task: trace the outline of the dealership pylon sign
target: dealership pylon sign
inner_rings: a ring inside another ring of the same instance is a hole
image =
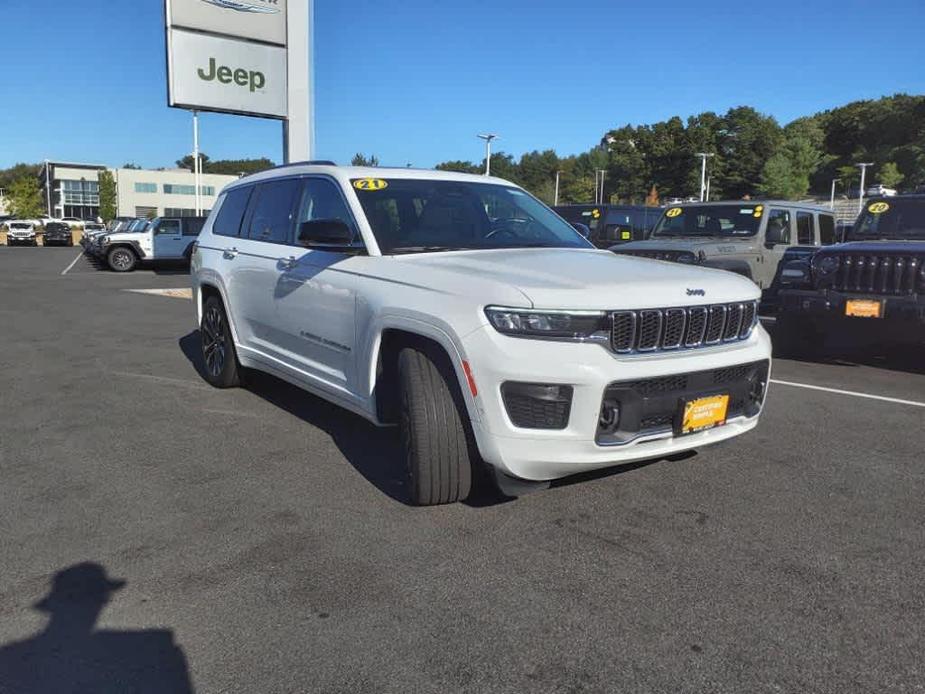
[[[309,45],[311,0],[165,0],[168,83],[168,102],[171,107],[280,119],[284,121],[285,159],[311,158],[310,80],[311,74]]]

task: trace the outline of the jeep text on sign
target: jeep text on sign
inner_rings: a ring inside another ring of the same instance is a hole
[[[266,42],[284,46],[287,45],[287,0],[168,0],[168,26],[183,28]]]
[[[168,42],[171,62],[170,105],[188,108],[234,112],[245,114],[284,118],[287,114],[287,75],[286,52],[283,48],[218,37],[171,28]]]

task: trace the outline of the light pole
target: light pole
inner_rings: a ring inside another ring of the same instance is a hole
[[[484,140],[486,149],[485,164],[485,176],[490,176],[491,166],[490,168],[491,146],[491,142],[498,138],[498,135],[494,134],[479,134],[477,137]]]
[[[604,203],[604,183],[606,172],[606,170],[596,170],[596,182],[599,180],[598,188],[595,192],[596,198],[596,204],[603,205]],[[599,173],[599,179],[598,178]]]
[[[706,182],[706,187],[705,202],[709,202],[710,198],[710,194],[711,176],[708,176]]]
[[[45,158],[45,180],[46,200],[47,216],[51,219],[51,204],[50,187],[49,160]]]
[[[554,206],[558,206],[559,202],[560,177],[561,171],[556,170],[555,183]],[[0,189],[0,194],[2,194],[2,189]]]
[[[712,153],[704,153],[702,152],[695,155],[701,157],[702,161],[701,183],[700,192],[700,201],[703,202],[705,198],[706,186],[706,167],[707,159],[716,156]]]
[[[865,188],[866,169],[874,164],[872,163],[860,163],[855,165],[861,169],[861,174],[859,194],[859,202],[858,213],[860,214],[863,208],[863,203]]]
[[[830,207],[833,211],[835,208],[835,200],[836,184],[842,180],[840,178],[832,179],[831,188],[831,192]]]

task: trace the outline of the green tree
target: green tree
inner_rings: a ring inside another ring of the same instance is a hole
[[[30,177],[38,179],[44,167],[44,164],[34,164],[18,163],[13,166],[0,171],[0,188],[6,189],[10,187],[14,181],[24,177]]]
[[[361,153],[356,153],[350,162],[354,166],[375,167],[379,167],[379,161],[377,156],[373,154],[368,157]]]
[[[763,115],[753,108],[744,106],[731,109],[724,115],[719,137],[719,149],[718,156],[725,164],[725,173],[719,182],[726,198],[738,199],[755,192],[757,184],[764,180],[764,168],[768,162],[779,150],[783,137],[781,129],[774,117]],[[779,166],[779,162],[775,162],[772,168]]]
[[[208,173],[239,176],[252,174],[275,167],[275,163],[269,159],[265,157],[256,159],[218,160],[209,161],[203,170]]]
[[[11,213],[16,217],[25,218],[35,218],[43,214],[44,208],[42,193],[37,178],[33,176],[23,176],[13,181],[6,190],[7,204]]]
[[[190,171],[194,171],[194,158],[192,154],[189,154],[176,161],[176,167],[186,169]],[[209,162],[209,156],[201,152],[199,154],[203,172],[208,170]]]
[[[476,174],[481,172],[478,166],[476,166],[473,162],[469,161],[454,160],[441,163],[435,166],[436,170]]]
[[[99,216],[107,223],[116,217],[117,212],[116,187],[114,176],[110,170],[106,169],[99,172]]]
[[[899,170],[895,162],[887,162],[880,168],[879,175],[879,180],[883,185],[891,188],[895,188],[904,180],[904,176]]]
[[[798,197],[804,193],[801,177],[794,171],[793,166],[788,156],[783,152],[778,152],[768,159],[762,170],[761,180],[756,190],[763,195],[770,198],[793,199]]]
[[[131,163],[127,163],[123,164],[122,168],[124,169],[139,170],[142,168],[141,167],[133,162],[129,162]],[[192,157],[190,157],[190,161],[192,161]]]

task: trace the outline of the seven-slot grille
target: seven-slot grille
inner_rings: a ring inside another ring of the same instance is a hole
[[[618,311],[612,313],[611,348],[618,353],[650,352],[662,350],[687,349],[748,339],[757,321],[757,301],[706,306]]]
[[[923,269],[925,258],[905,255],[899,256],[855,254],[840,254],[833,256],[839,259],[840,263],[835,275],[833,288],[839,291],[902,295],[915,293],[917,284],[922,284],[925,289],[925,275]]]

